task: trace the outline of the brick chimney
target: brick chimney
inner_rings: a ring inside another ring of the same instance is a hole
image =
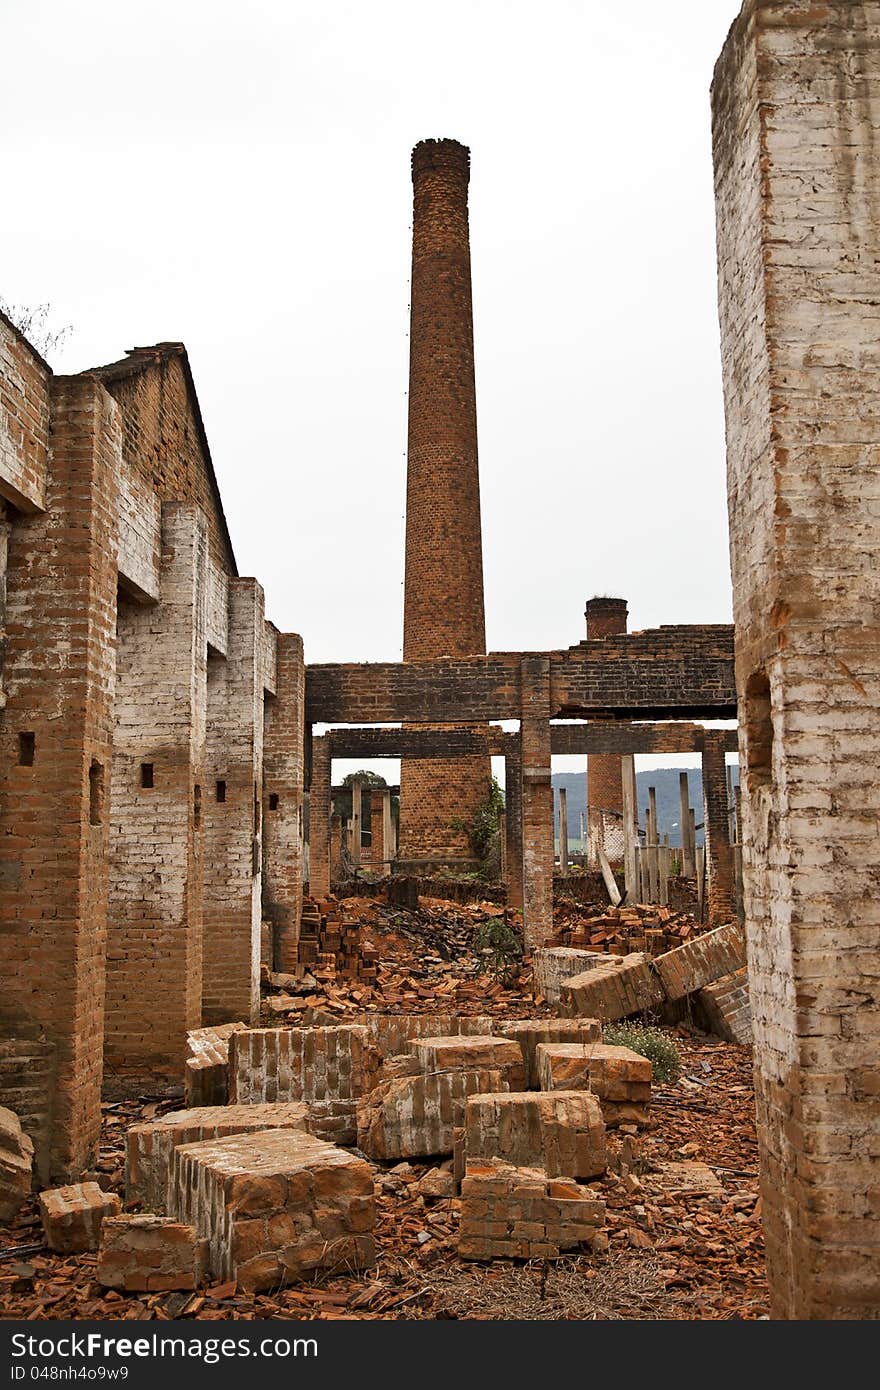
[[[587,814],[605,811],[623,812],[623,795],[620,757],[615,755],[589,755],[587,769]],[[585,609],[587,639],[598,639],[627,633],[628,606],[626,599],[610,597],[595,597],[587,601]]]
[[[403,660],[411,661],[486,653],[468,215],[469,149],[453,140],[421,141],[412,152],[413,233]],[[449,762],[406,761],[401,770],[400,859],[469,858],[470,848],[465,827],[489,791],[490,764],[486,758],[472,757]]]

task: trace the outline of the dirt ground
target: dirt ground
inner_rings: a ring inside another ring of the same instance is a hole
[[[423,1178],[441,1163],[376,1165],[378,1263],[369,1274],[341,1271],[258,1296],[239,1294],[231,1284],[207,1286],[194,1293],[124,1294],[104,1290],[95,1282],[95,1255],[58,1256],[46,1249],[35,1200],[26,1204],[11,1227],[0,1227],[0,1317],[23,1319],[565,1319],[757,1319],[769,1315],[761,1230],[750,1049],[720,1042],[684,1022],[669,1031],[683,1058],[678,1080],[653,1087],[650,1128],[633,1135],[610,1130],[611,1168],[590,1185],[606,1204],[607,1253],[528,1262],[470,1262],[456,1256],[459,1199],[429,1196]],[[553,1012],[537,998],[527,969],[507,987],[480,972],[470,942],[486,911],[425,902],[417,915],[363,900],[361,909],[381,958],[376,985],[367,991],[327,978],[299,997],[290,1021],[343,1021],[370,1009],[405,1012],[436,1010],[528,1017]],[[128,1124],[182,1106],[181,1091],[104,1104],[102,1144],[94,1174],[105,1188],[123,1192],[124,1135]]]

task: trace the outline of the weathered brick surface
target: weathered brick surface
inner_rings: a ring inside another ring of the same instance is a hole
[[[598,1098],[606,1125],[647,1122],[651,1090],[652,1066],[650,1060],[627,1048],[602,1044],[553,1044],[539,1044],[537,1051],[537,1065],[541,1089],[547,1091],[588,1089]]]
[[[804,1319],[876,1317],[880,1311],[878,1103],[876,1077],[878,1042],[877,762],[880,751],[880,649],[876,627],[880,501],[877,470],[878,310],[874,282],[880,251],[875,103],[880,46],[877,6],[859,2],[808,7],[748,0],[725,45],[713,83],[713,127],[732,572],[736,626],[743,798],[744,893],[754,1025],[763,1222],[774,1315]]]
[[[158,1211],[169,1210],[169,1187],[174,1151],[179,1146],[239,1134],[246,1134],[268,1129],[308,1130],[308,1107],[300,1102],[269,1104],[229,1105],[202,1107],[169,1113],[158,1119],[134,1124],[126,1133],[126,1198]]]
[[[752,1017],[747,967],[743,966],[740,970],[723,976],[697,991],[695,998],[712,1032],[725,1040],[745,1045],[752,1044]]]
[[[523,1090],[525,1085],[525,1069],[521,1049],[516,1041],[496,1036],[468,1035],[470,1036],[431,1037],[412,1040],[408,1045],[408,1052],[416,1058],[425,1073],[458,1070],[498,1069],[504,1074],[510,1090]]]
[[[553,933],[553,806],[549,718],[552,712],[549,657],[523,656],[520,666],[521,707],[520,711],[523,921],[526,945],[533,949],[542,946]]]
[[[577,1019],[546,1019],[522,1020],[502,1025],[502,1033],[518,1043],[522,1052],[525,1069],[525,1084],[527,1089],[536,1089],[540,1086],[537,1071],[536,1048],[539,1043],[564,1042],[587,1043],[602,1041],[602,1028],[598,1019],[581,1018]]]
[[[0,1106],[14,1112],[34,1146],[34,1172],[39,1183],[48,1183],[50,1166],[49,1160],[52,1125],[52,1111],[55,1088],[55,1048],[53,1044],[30,1039],[0,1038]]]
[[[96,1274],[97,1282],[105,1287],[134,1292],[156,1292],[172,1290],[191,1290],[197,1287],[204,1275],[206,1249],[193,1227],[170,1218],[147,1213],[108,1216],[102,1222]]]
[[[251,1292],[276,1287],[322,1269],[370,1267],[375,1261],[375,1207],[373,1177],[368,1163],[314,1137],[289,1130],[271,1130],[255,1135],[245,1135],[181,1147],[175,1151],[173,1185],[177,1210],[183,1220],[191,1221],[206,1240],[211,1273],[218,1279],[235,1279],[240,1289]]]
[[[49,384],[51,373],[47,365],[10,321],[0,311],[0,495],[7,498],[16,506],[31,511],[44,507],[49,450]]]
[[[117,1194],[102,1191],[96,1182],[84,1182],[41,1192],[38,1201],[40,1216],[48,1247],[56,1252],[71,1253],[98,1250],[102,1222],[106,1217],[119,1215],[122,1204]]]
[[[542,1168],[549,1176],[561,1175],[574,1178],[591,1178],[602,1174],[606,1167],[605,1125],[598,1098],[583,1090],[570,1091],[555,1090],[547,1093],[507,1093],[470,1096],[465,1111],[465,1145],[468,1158],[498,1158],[518,1166]]]
[[[88,378],[54,377],[50,389],[52,429],[44,514],[17,514],[9,537],[4,681],[6,696],[0,743],[0,1029],[6,1036],[44,1038],[56,1046],[57,1064],[50,1177],[65,1178],[87,1166],[100,1127],[101,1045],[107,911],[107,831],[117,580],[116,547],[117,480],[120,469],[121,427],[117,406],[98,383]]]
[[[206,667],[205,589],[208,541],[207,519],[198,507],[166,502],[162,516],[161,603],[152,606],[120,601],[117,633],[115,718],[110,839],[110,924],[108,936],[105,1059],[108,1083],[120,1091],[161,1075],[177,1081],[188,1030],[200,1025],[202,1001],[202,891],[205,787]]]
[[[609,753],[589,754],[587,765],[587,814],[601,817],[603,812],[623,813],[623,793],[620,757]],[[587,637],[591,641],[627,633],[627,603],[625,599],[606,597],[596,597],[587,601],[585,612]]]
[[[682,998],[723,975],[739,969],[745,964],[745,949],[744,932],[739,923],[733,922],[690,940],[682,946],[654,958],[654,968],[669,999],[674,1000]]]
[[[233,1033],[230,1043],[230,1087],[232,1103],[248,1105],[261,1102],[304,1101],[309,1105],[311,1130],[320,1136],[341,1143],[354,1143],[357,1126],[357,1100],[372,1090],[378,1073],[379,1057],[364,1026],[343,1026],[303,1029],[259,1029]]]
[[[374,1014],[365,1016],[360,1022],[367,1027],[372,1041],[383,1058],[396,1056],[406,1051],[408,1043],[414,1039],[478,1035],[491,1035],[496,1020],[488,1016],[464,1016],[448,1014]]]
[[[536,983],[540,992],[549,1004],[555,1005],[560,1003],[562,996],[562,986],[567,980],[592,968],[602,957],[601,953],[579,949],[564,947],[549,947],[536,950],[533,954],[533,968]]]
[[[273,647],[276,669],[274,695],[266,697],[264,711],[263,781],[263,915],[272,923],[274,968],[287,971],[295,965],[303,889],[304,832],[303,817],[304,760],[304,668],[302,639],[297,634],[277,634]],[[263,685],[268,686],[268,673]]]
[[[188,1054],[185,1061],[184,1082],[184,1094],[187,1108],[212,1105],[226,1105],[229,1099],[229,1039],[232,1033],[247,1027],[242,1021],[189,1031],[187,1035],[186,1046]]]
[[[331,757],[328,737],[324,735],[311,738],[311,775],[309,785],[309,871],[308,875],[309,895],[311,899],[325,899],[331,894],[330,838],[331,790]]]
[[[666,996],[659,978],[651,968],[651,958],[643,953],[631,953],[623,957],[603,956],[587,971],[564,982],[562,988],[562,1006],[573,1016],[583,1016],[596,1018],[603,1022],[610,1022],[633,1013],[651,1009],[663,1002]]]
[[[736,892],[734,851],[731,843],[727,780],[723,731],[706,730],[701,758],[707,872],[708,920],[711,925],[718,926],[731,920],[735,915]]]
[[[0,1106],[0,1222],[11,1222],[31,1191],[33,1160],[33,1144],[22,1128],[17,1116],[10,1110]]]
[[[496,1068],[390,1075],[394,1068],[383,1068],[383,1081],[357,1105],[357,1145],[370,1158],[383,1161],[414,1157],[447,1155],[453,1152],[454,1128],[463,1127],[467,1097],[475,1094],[505,1091],[507,1087],[506,1071]],[[406,1058],[403,1071],[419,1065],[417,1058]]]
[[[469,150],[453,140],[423,141],[413,150],[413,228],[403,656],[405,662],[485,652],[485,632],[468,214]],[[439,763],[406,759],[401,767],[400,859],[472,858],[467,829],[490,788],[490,764],[486,756],[473,755]]]
[[[496,1159],[469,1159],[462,1185],[461,1222],[458,1252],[461,1257],[476,1259],[509,1258],[557,1258],[564,1250],[600,1245],[605,1212],[604,1203],[596,1199],[591,1189],[571,1180],[550,1178],[540,1169],[513,1166]]]
[[[265,626],[263,591],[254,579],[231,579],[228,586],[228,634],[225,658],[210,652],[207,664],[207,716],[203,797],[204,844],[202,1022],[221,1023],[240,1018],[256,1024],[259,1016],[259,988],[263,798],[262,784],[264,687],[261,657]]]

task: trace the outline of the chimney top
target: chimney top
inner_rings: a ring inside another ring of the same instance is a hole
[[[412,176],[414,181],[419,177],[428,172],[441,169],[460,174],[467,182],[469,178],[470,152],[468,147],[453,139],[428,139],[419,142],[412,150]]]

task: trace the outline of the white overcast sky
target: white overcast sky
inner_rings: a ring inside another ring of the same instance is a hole
[[[454,137],[471,146],[471,237],[488,649],[564,648],[584,636],[583,602],[594,593],[623,594],[630,603],[630,628],[730,620],[722,403],[716,301],[709,84],[737,0],[554,0],[364,1],[153,0],[147,5],[56,0],[0,0],[5,197],[0,295],[15,303],[51,302],[54,323],[76,329],[51,365],[70,372],[116,359],[132,346],[181,339],[188,347],[240,572],[261,579],[275,624],[303,634],[308,662],[401,658],[412,145],[423,137]]]

